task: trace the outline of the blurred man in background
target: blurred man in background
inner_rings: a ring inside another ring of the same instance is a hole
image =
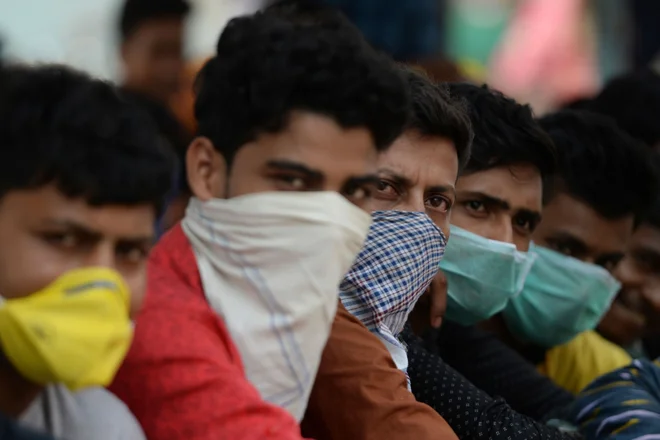
[[[184,22],[190,10],[189,4],[184,0],[126,0],[121,11],[119,22],[119,31],[121,39],[120,53],[124,76],[122,88],[126,96],[144,109],[156,124],[163,138],[176,154],[179,160],[179,167],[164,216],[159,221],[157,231],[159,235],[178,222],[183,216],[190,194],[185,175],[185,153],[192,134],[182,125],[169,108],[183,84],[184,64],[183,46]]]

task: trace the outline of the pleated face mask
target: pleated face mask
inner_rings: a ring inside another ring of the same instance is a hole
[[[582,332],[594,329],[609,308],[621,285],[607,270],[599,266],[581,261],[546,248],[532,244],[530,252],[539,255],[527,278],[521,294],[509,302],[503,314],[508,327],[519,339],[545,347],[553,347],[568,342]]]
[[[503,310],[509,301],[521,292],[525,281],[536,258],[535,253],[519,252],[513,244],[488,239],[455,226],[451,226],[451,237],[447,246],[446,254],[440,265],[447,279],[448,292],[446,318],[462,325],[469,326],[488,319]]]
[[[352,267],[340,285],[340,297],[344,306],[370,330],[378,336],[386,345],[399,369],[405,371],[407,367],[407,358],[403,344],[397,338],[403,329],[409,315],[419,298],[429,286],[439,269],[439,262],[443,256],[446,240],[442,232],[425,213],[397,211],[377,211],[372,214],[373,222],[363,248]]]

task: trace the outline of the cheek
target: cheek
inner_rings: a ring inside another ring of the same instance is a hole
[[[38,246],[11,246],[8,242],[3,242],[3,249],[0,253],[0,295],[9,298],[23,297],[41,290],[67,271],[77,267],[77,262],[71,261],[64,256],[54,254],[47,249],[42,249]]]
[[[135,319],[139,312],[143,304],[146,293],[146,286],[147,280],[146,273],[146,269],[137,274],[133,274],[129,276],[122,274],[127,284],[130,291],[130,315],[132,319]]]
[[[440,213],[433,211],[427,212],[427,213],[435,225],[439,227],[442,231],[443,235],[448,238],[449,237],[450,223],[450,215],[447,213]]]
[[[531,239],[528,237],[514,236],[514,246],[515,244],[517,250],[521,252],[526,252],[528,251]]]
[[[474,233],[481,235],[487,223],[485,219],[476,218],[468,214],[466,210],[462,206],[457,206],[452,210],[451,217],[451,224]]]

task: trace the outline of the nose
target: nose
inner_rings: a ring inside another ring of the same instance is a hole
[[[490,226],[486,232],[485,237],[489,239],[512,244],[515,244],[513,238],[514,237],[512,224],[511,219],[507,216],[502,215],[493,218],[493,220],[490,224]]]
[[[100,243],[87,254],[84,264],[87,266],[108,268],[112,269],[116,269],[115,253],[113,247],[109,244],[104,243]]]
[[[392,209],[393,210],[403,211],[410,212],[425,212],[426,209],[423,194],[416,194],[412,193],[397,202]]]
[[[615,267],[613,273],[614,277],[621,283],[624,289],[628,289],[639,288],[643,284],[644,276],[636,267],[634,263],[629,256],[626,255]]]

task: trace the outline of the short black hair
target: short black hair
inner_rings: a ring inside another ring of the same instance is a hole
[[[0,156],[0,198],[12,191],[34,189],[53,184],[67,197],[84,199],[88,203],[95,206],[111,204],[128,205],[151,204],[160,213],[164,199],[171,187],[174,173],[174,158],[161,141],[157,130],[148,116],[134,104],[124,99],[112,85],[63,66],[44,66],[40,67],[6,66],[5,71],[6,92],[0,112]]]
[[[321,24],[325,25],[334,24],[338,26],[352,28],[359,33],[358,29],[339,9],[329,6],[318,0],[278,0],[272,2],[261,11],[268,14],[273,14],[293,22],[312,24]]]
[[[469,160],[473,134],[466,103],[463,99],[457,100],[453,99],[447,86],[443,84],[435,84],[423,73],[408,67],[401,67],[409,87],[412,101],[412,113],[406,129],[416,131],[423,136],[434,137],[443,137],[452,141],[457,153],[460,172]]]
[[[139,92],[127,89],[122,89],[121,92],[128,100],[136,104],[150,116],[165,143],[170,147],[175,154],[178,163],[177,167],[178,171],[177,186],[175,189],[179,193],[190,194],[191,192],[186,175],[186,153],[192,137],[167,106]]]
[[[587,108],[592,111],[612,117],[620,127],[636,138],[644,142],[649,146],[656,146],[660,141],[660,125],[657,120],[660,113],[660,76],[649,69],[636,72],[617,77],[610,81],[601,92],[590,104]]]
[[[327,116],[344,128],[363,127],[368,128],[378,151],[386,148],[402,131],[410,114],[410,96],[403,77],[390,60],[376,53],[352,32],[334,23],[295,21],[266,11],[250,16],[235,18],[230,21],[219,39],[216,56],[206,63],[197,79],[195,111],[200,135],[208,137],[230,165],[239,148],[262,133],[278,132],[284,128],[292,111],[301,110]]]
[[[470,159],[465,167],[464,175],[499,167],[524,163],[534,166],[543,176],[553,173],[556,165],[556,153],[552,141],[535,120],[531,108],[527,105],[522,105],[485,85],[479,86],[466,83],[451,83],[449,87],[451,94],[467,100],[474,137]]]
[[[619,128],[613,120],[607,117],[584,111],[564,110],[539,119],[540,123],[552,139],[557,149],[558,167],[556,175],[550,177],[547,187],[554,187],[555,192],[563,192],[586,203],[602,216],[609,219],[618,219],[632,214],[637,218],[649,206],[656,192],[656,179],[651,160],[651,150]]]
[[[124,41],[130,37],[133,32],[146,22],[150,20],[171,17],[184,19],[190,11],[190,6],[188,2],[184,0],[126,0],[123,5],[120,13],[119,24],[119,28],[121,40]]]
[[[643,219],[642,217],[641,222],[649,225],[656,229],[660,229],[660,190],[657,191],[653,200],[644,214]],[[652,164],[655,171],[655,175],[656,179],[660,179],[660,153],[652,152]]]

